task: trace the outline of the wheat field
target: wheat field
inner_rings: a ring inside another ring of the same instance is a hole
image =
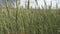
[[[9,7],[8,8],[7,2],[6,0],[6,8],[0,8],[0,34],[60,34],[60,9],[50,9],[52,8],[48,9],[39,9],[41,8],[37,9],[28,9],[30,8],[26,9],[20,9],[19,10],[18,5],[17,6],[16,4],[17,8],[13,8],[13,9]],[[29,8],[29,3],[28,6]],[[16,3],[17,3],[17,2],[16,1]]]

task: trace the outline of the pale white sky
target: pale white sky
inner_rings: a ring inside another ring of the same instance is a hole
[[[47,4],[48,7],[51,3],[50,2],[52,1],[52,8],[55,8],[56,7],[56,3],[58,3],[59,8],[60,6],[60,0],[49,0],[45,0]],[[30,6],[32,6],[34,8],[36,5],[35,0],[30,0]],[[38,4],[41,8],[41,5],[44,6],[44,0],[38,0]],[[21,0],[21,7],[23,5],[24,8],[26,2],[27,5],[27,0]]]

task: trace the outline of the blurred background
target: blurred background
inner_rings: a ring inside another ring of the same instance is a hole
[[[0,34],[60,34],[60,0],[0,0]]]
[[[43,6],[44,7],[45,6],[44,4],[45,4],[44,2],[44,0],[29,0],[30,2],[29,3],[30,3],[30,9],[31,7],[34,8],[37,7],[37,8],[40,7],[40,8],[43,8],[41,6]],[[51,5],[51,2],[52,2],[52,8],[54,9],[54,8],[56,8],[56,3],[59,9],[60,8],[60,0],[45,0],[47,7],[50,5]],[[26,8],[28,3],[28,0],[18,0],[19,3],[19,6],[22,6],[23,8]],[[8,3],[11,4],[13,7],[16,7],[16,0],[8,0]],[[5,0],[0,0],[0,5],[5,6]],[[36,3],[36,1],[38,2]],[[37,5],[38,4],[38,5]]]

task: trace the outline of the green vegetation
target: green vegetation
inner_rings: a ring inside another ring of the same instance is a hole
[[[2,9],[1,11],[0,9],[0,32],[3,34],[58,34],[59,33],[57,29],[60,28],[60,10],[44,10],[37,9],[35,10],[36,9],[29,10],[25,9],[21,9],[16,15],[16,10],[14,9],[12,10],[11,8],[9,11],[9,15],[8,17],[8,13],[6,9]]]
[[[16,1],[16,5],[17,7],[12,9],[12,8],[9,7],[7,2],[9,1],[6,1],[7,5],[6,3],[6,8],[4,9],[5,8],[0,8],[0,34],[60,34],[60,9],[51,9],[51,5],[49,8],[50,9],[19,9],[17,2]]]

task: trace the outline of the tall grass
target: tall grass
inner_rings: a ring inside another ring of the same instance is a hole
[[[2,10],[0,10],[0,34],[60,34],[60,9],[56,10],[56,9],[51,9],[51,6],[49,6],[49,9],[19,9],[18,5],[20,5],[17,3],[18,2],[18,0],[16,0],[16,8],[13,9],[10,9],[10,8],[6,7],[6,9],[2,9]],[[6,1],[6,3],[9,1]],[[6,4],[6,6],[9,4]],[[6,10],[6,9],[8,9]],[[45,1],[44,2],[45,2]],[[8,13],[7,13],[8,12]],[[9,17],[8,16],[9,16]]]

